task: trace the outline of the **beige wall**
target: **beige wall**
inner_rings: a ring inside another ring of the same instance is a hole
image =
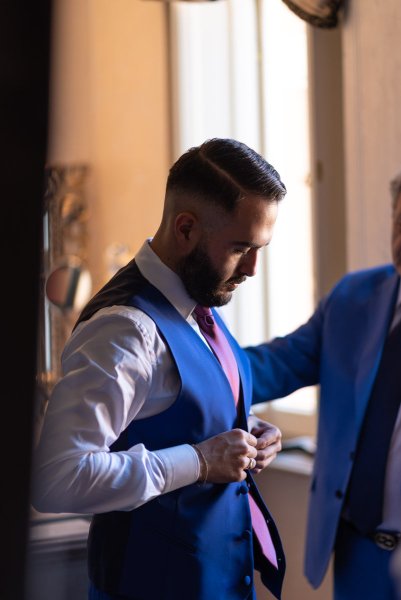
[[[154,233],[160,217],[170,152],[168,113],[167,48],[163,3],[138,0],[56,0],[54,6],[52,86],[51,103],[51,130],[49,142],[48,162],[65,164],[84,161],[90,166],[87,190],[91,216],[89,223],[89,259],[96,289],[106,277],[105,250],[112,243],[127,244],[134,253],[145,237]]]
[[[390,260],[390,225],[391,219],[389,181],[401,167],[401,2],[397,0],[382,2],[375,0],[349,0],[343,31],[343,53],[344,91],[346,188],[348,233],[347,240],[348,269],[352,269],[375,265]]]
[[[342,97],[342,38],[341,29],[322,29],[309,27],[309,65],[311,112],[312,181],[314,234],[315,287],[316,301],[326,294],[347,270],[346,257],[345,197],[344,182],[344,143]]]

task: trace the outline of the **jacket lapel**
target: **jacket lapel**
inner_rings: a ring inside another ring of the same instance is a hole
[[[380,361],[385,340],[393,315],[398,289],[399,276],[396,272],[394,275],[383,282],[371,296],[366,311],[365,345],[360,360],[356,376],[355,391],[356,407],[355,405],[356,426],[355,430],[358,435],[362,422]]]

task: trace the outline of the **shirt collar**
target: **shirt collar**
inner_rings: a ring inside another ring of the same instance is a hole
[[[136,255],[135,258],[136,263],[142,275],[155,287],[159,290],[176,309],[186,321],[189,317],[197,304],[188,294],[180,277],[165,264],[160,259],[150,246],[151,238],[149,238],[144,243]]]

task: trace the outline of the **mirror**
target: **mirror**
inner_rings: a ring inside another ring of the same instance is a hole
[[[51,303],[59,308],[63,311],[81,311],[84,306],[90,297],[92,289],[92,281],[90,272],[77,257],[68,257],[64,263],[56,267],[50,274],[47,279],[45,286],[46,296]]]

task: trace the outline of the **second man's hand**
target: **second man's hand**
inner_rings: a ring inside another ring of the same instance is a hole
[[[207,468],[206,481],[214,483],[226,483],[243,481],[246,477],[246,470],[250,463],[250,458],[257,458],[257,437],[239,428],[224,432],[197,444],[195,446],[200,452],[207,464]]]
[[[253,415],[248,418],[248,426],[250,431],[257,439],[256,449],[257,447],[256,465],[252,472],[253,474],[257,474],[265,468],[276,458],[277,454],[282,449],[281,441],[282,435],[280,430],[276,426]]]

